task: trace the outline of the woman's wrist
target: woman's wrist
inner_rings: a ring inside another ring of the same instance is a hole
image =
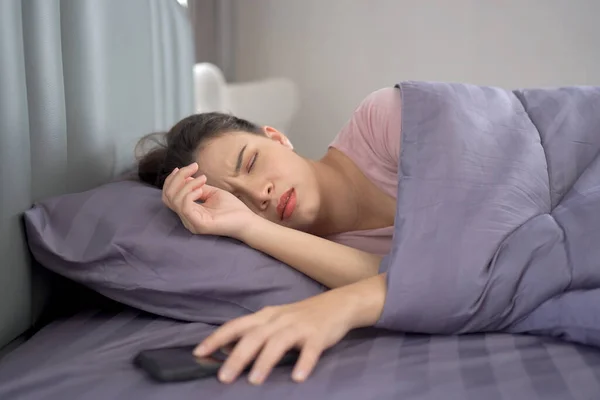
[[[387,291],[386,274],[380,274],[350,285],[336,289],[343,304],[347,305],[349,313],[348,322],[350,329],[372,326],[375,325],[380,318],[383,311]]]
[[[265,230],[269,228],[267,225],[273,223],[257,215],[252,213],[252,215],[240,222],[240,228],[235,234],[234,238],[243,242],[251,247],[256,247],[256,239],[260,237],[265,234]]]

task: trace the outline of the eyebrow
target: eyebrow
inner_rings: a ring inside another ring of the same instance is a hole
[[[248,145],[244,145],[241,150],[238,156],[236,165],[235,172],[237,174],[239,174],[240,171],[244,153],[247,146]]]

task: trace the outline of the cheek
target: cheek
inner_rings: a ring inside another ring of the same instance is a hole
[[[260,175],[269,181],[275,182],[276,185],[289,186],[299,186],[303,187],[312,186],[313,178],[311,169],[307,167],[305,160],[301,159],[295,154],[288,151],[281,151],[274,154],[272,153],[268,156],[264,157],[260,167]]]
[[[269,171],[274,174],[282,177],[286,177],[293,176],[300,177],[306,174],[306,170],[305,163],[298,160],[296,155],[287,151],[280,154],[270,162],[268,167]]]
[[[288,173],[288,166],[286,162],[277,157],[264,157],[261,163],[258,171],[261,175],[270,180],[278,180],[285,177]]]

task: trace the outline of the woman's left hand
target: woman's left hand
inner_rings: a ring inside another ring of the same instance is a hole
[[[293,371],[292,377],[296,382],[304,381],[312,371],[324,350],[337,343],[352,328],[353,312],[352,304],[342,291],[333,290],[299,302],[280,306],[267,307],[256,313],[233,320],[225,324],[202,342],[193,353],[197,356],[207,356],[219,348],[240,339],[219,372],[219,379],[225,383],[233,382],[252,360],[256,360],[248,378],[252,384],[262,384],[273,368],[288,350],[295,348],[300,349],[300,355]]]

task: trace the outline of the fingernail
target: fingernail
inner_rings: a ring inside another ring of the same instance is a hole
[[[206,351],[207,349],[205,346],[201,345],[200,345],[195,348],[194,353],[195,356],[202,356],[206,355]]]
[[[219,379],[223,382],[229,382],[232,380],[233,376],[232,372],[230,370],[226,369],[222,369],[219,373]]]
[[[251,383],[256,385],[261,383],[262,379],[262,374],[258,371],[252,371],[248,378],[250,383]]]
[[[302,381],[306,378],[306,374],[304,371],[300,370],[299,371],[295,371],[292,376],[293,380],[294,380],[298,382]]]
[[[180,169],[177,167],[175,167],[173,171],[174,172],[176,172]]]

